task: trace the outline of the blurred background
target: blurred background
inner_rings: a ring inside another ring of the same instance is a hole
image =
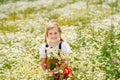
[[[64,40],[70,44],[72,51],[69,58],[69,65],[72,67],[75,74],[75,80],[120,80],[120,0],[0,0],[0,80],[44,80],[44,73],[41,68],[40,61],[41,63],[39,52],[41,45],[44,41],[44,33],[45,25],[49,22],[53,21],[54,22],[58,22],[62,27],[63,32],[62,36]]]

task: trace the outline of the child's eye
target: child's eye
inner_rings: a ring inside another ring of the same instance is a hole
[[[57,34],[57,32],[53,33],[56,34]]]
[[[52,33],[49,33],[49,35],[52,35]]]

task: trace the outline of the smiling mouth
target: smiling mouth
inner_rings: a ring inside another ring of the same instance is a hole
[[[56,38],[50,38],[53,39],[58,39]]]
[[[52,38],[53,40],[58,38]]]

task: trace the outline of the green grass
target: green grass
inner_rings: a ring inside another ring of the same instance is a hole
[[[4,26],[0,27],[0,31],[3,33],[8,33],[6,32],[10,33],[14,33],[18,31],[19,31],[19,30],[18,26],[14,25],[9,25],[11,26]]]

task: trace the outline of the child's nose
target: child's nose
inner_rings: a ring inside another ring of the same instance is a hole
[[[55,37],[55,34],[51,35],[54,37]]]

